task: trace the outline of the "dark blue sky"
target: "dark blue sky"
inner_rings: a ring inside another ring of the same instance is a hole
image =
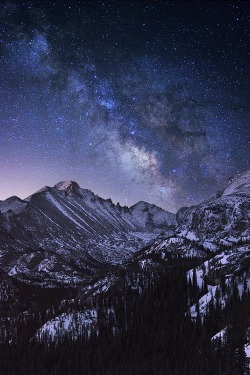
[[[196,204],[209,196],[232,175],[249,168],[249,4],[244,1],[215,2],[197,1],[173,2],[95,1],[6,1],[1,8],[0,26],[1,30],[0,65],[1,74],[0,107],[0,200],[14,194],[24,198],[45,185],[53,185],[59,181],[71,179],[101,196],[129,205],[143,199],[173,211],[182,206]]]

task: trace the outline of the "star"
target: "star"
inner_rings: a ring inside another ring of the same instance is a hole
[[[1,102],[0,123],[1,177],[0,200],[14,194],[24,198],[45,185],[53,185],[62,180],[76,180],[78,184],[105,198],[128,205],[144,200],[174,212],[183,206],[197,204],[211,195],[235,173],[242,172],[249,167],[249,136],[248,121],[249,115],[248,90],[249,86],[248,11],[244,2],[229,2],[211,6],[207,3],[187,2],[155,2],[139,5],[133,2],[120,2],[100,3],[97,7],[91,2],[58,2],[30,1],[26,4],[14,0],[5,4],[1,21],[1,77],[0,96]]]

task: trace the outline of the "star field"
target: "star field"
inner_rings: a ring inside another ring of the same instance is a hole
[[[0,104],[0,159],[1,163],[0,188],[0,200],[15,195],[24,198],[45,185],[51,186],[61,180],[76,180],[81,187],[90,189],[98,195],[129,206],[142,199],[174,212],[182,206],[197,204],[212,194],[234,174],[249,169],[249,23],[249,5],[244,1],[213,2],[209,1],[169,2],[149,1],[32,1],[5,1],[1,8],[0,29]]]

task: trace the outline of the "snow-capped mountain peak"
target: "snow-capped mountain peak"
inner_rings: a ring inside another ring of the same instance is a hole
[[[66,192],[64,193],[71,196],[78,195],[79,195],[79,191],[80,187],[75,181],[62,181],[58,183],[53,187],[59,191],[61,191]]]
[[[44,272],[52,277],[60,271],[64,280],[66,274],[72,276],[73,272],[77,272],[81,269],[81,274],[99,267],[106,263],[116,264],[128,259],[132,254],[146,244],[150,239],[154,238],[163,230],[167,230],[175,225],[175,215],[167,212],[160,208],[145,202],[140,203],[132,207],[123,207],[118,204],[114,204],[111,199],[103,199],[89,190],[81,188],[75,181],[61,181],[53,187],[46,186],[23,201],[18,198],[10,199],[0,203],[0,248],[4,248],[0,262],[0,266],[9,272],[38,275]]]

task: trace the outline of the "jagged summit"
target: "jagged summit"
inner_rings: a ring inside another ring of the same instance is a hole
[[[70,180],[68,181],[62,181],[56,184],[56,185],[53,187],[59,191],[63,191],[68,195],[73,196],[80,193],[79,192],[80,186],[74,181],[70,181]]]

